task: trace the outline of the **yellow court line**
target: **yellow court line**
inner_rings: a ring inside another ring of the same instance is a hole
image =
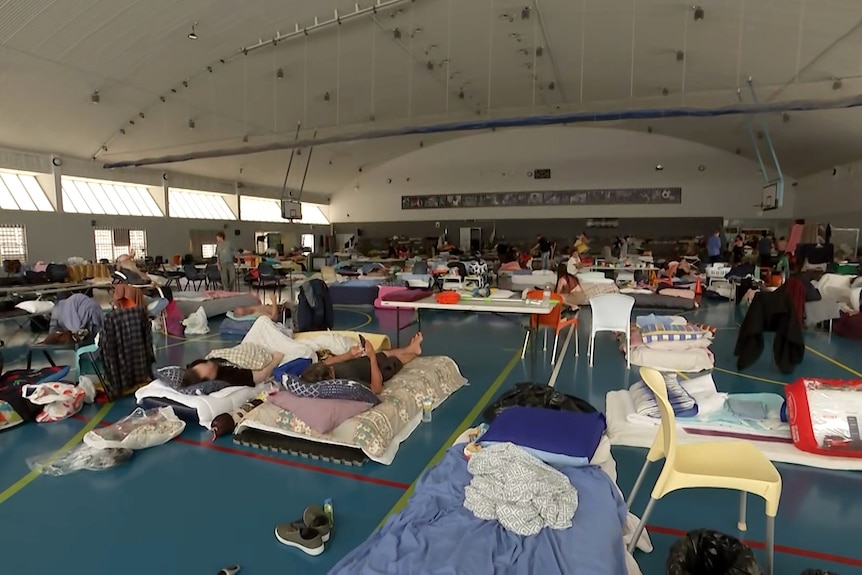
[[[344,311],[349,311],[365,316],[365,321],[361,324],[357,326],[345,329],[345,331],[352,331],[360,329],[370,324],[373,320],[370,314],[354,310],[341,310]]]
[[[94,417],[89,420],[80,431],[71,438],[51,456],[50,460],[54,460],[73,447],[83,439],[84,435],[96,427],[107,414],[111,408],[113,404],[107,403],[101,407]],[[40,475],[37,471],[31,471],[26,475],[0,493],[0,504],[2,504],[20,491]]]
[[[208,333],[208,334],[199,336],[195,336],[190,338],[184,338],[180,341],[172,343],[162,346],[157,346],[156,349],[161,350],[183,345],[187,343],[200,342],[209,340],[210,338],[214,338],[221,337],[221,333]]]
[[[420,477],[428,468],[433,466],[441,460],[448,449],[452,446],[454,442],[473,422],[496,392],[500,388],[516,365],[520,360],[520,350],[513,356],[484,394],[442,446],[426,465],[420,473]],[[377,528],[381,527],[390,516],[404,507],[414,491],[419,477],[414,481],[382,519]]]
[[[786,383],[771,379],[752,375],[745,374],[738,372],[718,367],[714,367],[714,370],[732,375],[739,377],[753,380],[771,384],[783,386],[787,385]]]
[[[811,347],[806,345],[805,348],[809,351],[831,363],[843,369],[853,375],[857,377],[862,378],[862,373],[856,370],[815,349]]]

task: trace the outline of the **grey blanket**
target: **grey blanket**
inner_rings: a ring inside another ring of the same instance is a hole
[[[464,506],[480,519],[499,521],[503,527],[517,534],[526,536],[538,534],[544,527],[563,529],[571,527],[574,514],[578,504],[578,494],[566,475],[542,462],[519,447],[510,443],[501,443],[486,447],[470,458],[467,469],[474,477],[465,489]]]

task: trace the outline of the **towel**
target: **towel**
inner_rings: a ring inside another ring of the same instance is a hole
[[[679,381],[678,385],[685,394],[694,401],[697,407],[693,414],[686,417],[678,415],[677,422],[681,425],[687,422],[692,422],[705,419],[724,410],[727,394],[717,392],[711,373],[688,380]],[[628,414],[627,421],[631,424],[656,426],[660,421],[660,415],[648,415],[649,411],[648,406],[642,405],[639,409],[645,413],[640,413],[638,409],[638,403],[634,389],[637,384],[633,384],[629,392],[636,408],[635,412]],[[666,376],[677,374],[662,374]],[[657,414],[657,404],[654,410]]]

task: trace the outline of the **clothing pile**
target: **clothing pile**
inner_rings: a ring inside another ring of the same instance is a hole
[[[733,354],[737,357],[737,367],[741,371],[753,365],[764,351],[764,332],[774,332],[773,349],[773,360],[781,372],[787,374],[792,373],[797,365],[801,363],[804,357],[805,345],[802,332],[806,288],[802,281],[792,276],[785,284],[772,291],[762,291],[754,294],[740,329]]]
[[[641,366],[650,367],[662,372],[674,372],[695,373],[712,369],[714,365],[714,357],[709,348],[712,343],[715,332],[713,328],[699,324],[690,324],[683,316],[660,316],[651,314],[637,317],[631,333],[631,364]],[[625,353],[625,341],[622,337],[621,348]]]

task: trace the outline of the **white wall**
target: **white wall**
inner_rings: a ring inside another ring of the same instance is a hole
[[[254,249],[254,234],[259,231],[281,232],[285,246],[299,245],[301,233],[329,234],[328,226],[314,226],[292,224],[237,221],[224,222],[215,220],[141,217],[35,212],[0,211],[0,224],[22,224],[26,226],[29,260],[34,261],[63,261],[69,257],[76,256],[91,259],[95,254],[93,220],[98,228],[118,228],[143,229],[147,231],[148,255],[169,257],[173,255],[190,253],[190,230],[223,230],[237,248]],[[74,158],[62,158],[61,172],[66,175],[99,180],[105,180],[146,186],[164,212],[163,171],[136,169],[112,171],[103,170],[99,164]],[[54,206],[58,206],[52,174],[51,155],[0,149],[0,169],[18,170],[37,174],[37,178]],[[236,188],[234,182],[170,173],[167,178],[170,186],[230,194],[235,194]],[[247,186],[240,190],[241,194],[264,197],[278,197],[279,189]],[[308,194],[302,198],[315,203],[326,203],[324,198]],[[236,200],[234,195],[226,199],[235,210]],[[240,236],[233,235],[238,228]]]
[[[764,182],[755,163],[742,157],[706,146],[661,135],[604,128],[574,127],[534,127],[484,133],[417,149],[360,175],[357,181],[334,194],[331,201],[330,215],[333,222],[370,222],[449,219],[499,219],[589,217],[674,217],[719,216],[729,219],[756,217]],[[401,195],[446,194],[481,192],[540,191],[639,187],[682,187],[682,203],[678,205],[626,206],[557,206],[470,208],[423,210],[401,210]],[[788,182],[783,208],[769,213],[770,218],[790,218],[793,212],[792,189]],[[538,168],[551,168],[552,180],[533,180],[526,173]],[[658,163],[664,167],[663,172],[654,170]]]
[[[795,190],[795,202],[794,213],[795,217],[810,220],[814,223],[829,223],[837,227],[862,227],[862,161],[835,168],[835,172],[828,170],[800,179]]]

